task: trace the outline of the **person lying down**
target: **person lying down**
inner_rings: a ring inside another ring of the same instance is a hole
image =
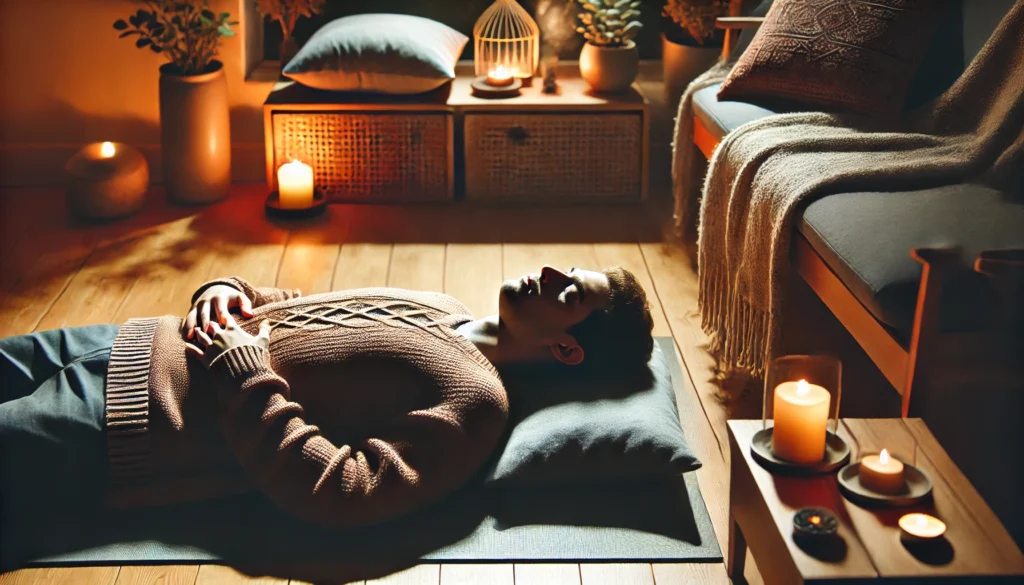
[[[298,291],[255,287],[237,276],[215,280],[196,290],[187,316],[134,319],[124,324],[62,329],[0,339],[0,437],[3,543],[17,543],[19,531],[47,525],[46,517],[90,506],[146,507],[260,490],[275,504],[301,520],[343,530],[388,521],[441,498],[470,480],[496,447],[507,423],[508,398],[500,375],[505,368],[546,367],[623,370],[647,364],[653,350],[652,320],[646,295],[634,275],[618,266],[599,271],[544,267],[538,272],[500,285],[498,315],[476,318],[457,300],[445,294],[386,288],[348,290],[302,297]]]

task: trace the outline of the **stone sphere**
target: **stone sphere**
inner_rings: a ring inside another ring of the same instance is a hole
[[[145,158],[135,147],[122,143],[104,142],[87,145],[77,152],[65,165],[68,208],[75,216],[90,220],[107,220],[125,217],[136,213],[144,206],[149,187],[149,168]]]

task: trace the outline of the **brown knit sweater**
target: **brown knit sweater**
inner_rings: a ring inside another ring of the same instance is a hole
[[[448,295],[381,288],[353,290],[306,297],[281,289],[256,289],[240,278],[230,278],[206,283],[196,294],[215,284],[226,284],[244,291],[253,301],[254,317],[238,324],[253,335],[265,318],[273,324],[269,352],[255,346],[236,347],[217,358],[209,371],[185,354],[178,316],[133,320],[124,325],[113,346],[107,380],[107,423],[111,473],[110,505],[120,507],[143,506],[220,496],[258,488],[277,504],[301,519],[340,528],[370,524],[396,517],[449,493],[468,480],[486,459],[503,433],[508,407],[504,387],[493,365],[454,328],[471,319],[466,308]]]

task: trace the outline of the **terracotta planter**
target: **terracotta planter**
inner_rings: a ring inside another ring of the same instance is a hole
[[[639,56],[634,42],[629,40],[628,45],[621,47],[602,47],[587,42],[580,52],[579,63],[581,76],[591,87],[595,92],[610,93],[621,92],[628,89],[637,76],[639,67]]]
[[[670,105],[674,107],[679,98],[690,82],[715,64],[722,52],[722,47],[708,46],[704,47],[679,44],[669,40],[663,33],[662,44],[663,78]]]
[[[228,91],[222,63],[214,61],[212,72],[190,76],[176,75],[169,64],[162,65],[159,87],[163,176],[168,196],[173,202],[184,204],[204,204],[219,201],[227,196],[231,178],[229,108]]]

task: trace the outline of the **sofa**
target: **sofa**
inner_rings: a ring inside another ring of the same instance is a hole
[[[1015,429],[1024,410],[1024,322],[1019,321],[1024,298],[1021,275],[1024,263],[1024,192],[1006,192],[979,185],[960,184],[908,192],[868,192],[832,194],[813,200],[802,209],[791,251],[793,266],[901,395],[902,416],[920,416],[997,514],[1020,546],[1024,540],[1024,507],[1018,502],[1020,486],[1024,480],[1024,460],[1016,453]],[[1014,0],[952,0],[907,95],[907,110],[925,103],[945,91],[979,51]],[[718,84],[693,93],[694,144],[709,160],[718,143],[730,132],[746,123],[782,112],[751,103],[717,100]],[[719,19],[721,28],[744,29],[732,54],[734,58],[750,43],[758,18]],[[878,412],[876,416],[895,416],[894,412]],[[770,3],[759,6],[762,16]]]

